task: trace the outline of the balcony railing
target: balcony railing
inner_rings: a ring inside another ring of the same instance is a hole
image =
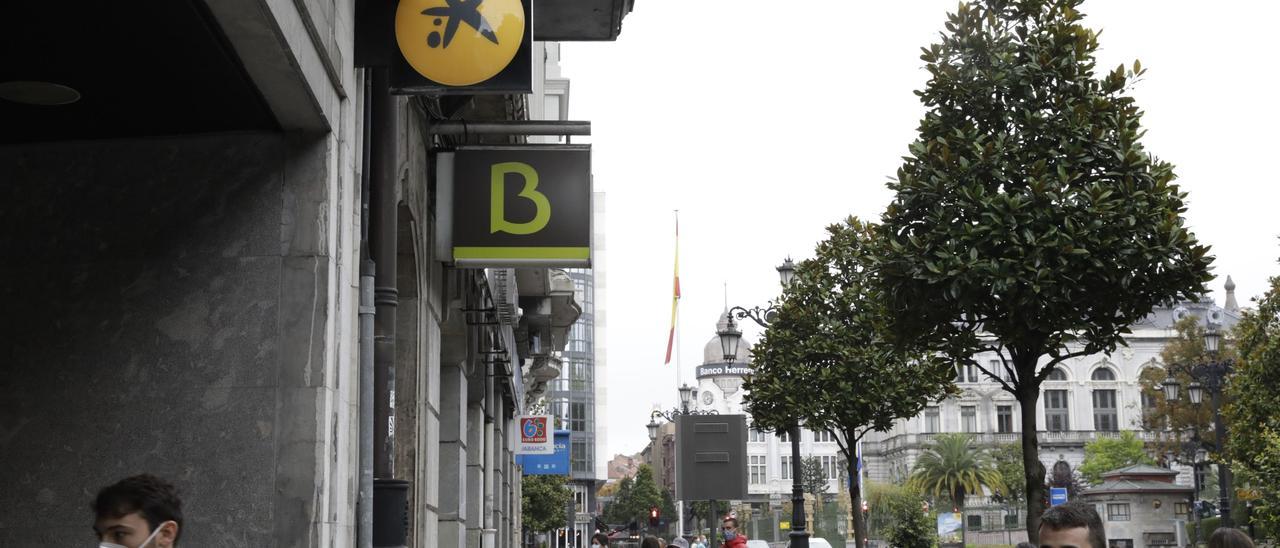
[[[878,441],[868,441],[863,443],[863,452],[883,454],[909,449],[917,449],[930,445],[932,441],[939,433],[914,433],[897,435]],[[1038,431],[1037,436],[1041,446],[1072,445],[1082,445],[1100,438],[1115,438],[1121,435],[1121,431],[1082,431]],[[977,444],[985,445],[1020,443],[1021,432],[1004,433],[973,433]],[[1133,431],[1138,438],[1146,442],[1157,441],[1157,433],[1148,431]]]

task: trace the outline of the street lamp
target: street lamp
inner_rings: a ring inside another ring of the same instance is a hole
[[[1222,391],[1233,369],[1232,359],[1219,359],[1218,352],[1221,339],[1221,310],[1215,307],[1209,311],[1204,336],[1204,346],[1210,357],[1208,361],[1190,366],[1169,365],[1170,374],[1162,384],[1168,401],[1175,402],[1180,400],[1179,388],[1180,384],[1173,375],[1175,369],[1183,371],[1191,377],[1187,392],[1191,404],[1198,405],[1202,403],[1205,392],[1209,393],[1214,419],[1215,439],[1215,448],[1220,452],[1225,450],[1226,429],[1221,416]],[[1232,527],[1230,509],[1231,475],[1229,466],[1224,462],[1218,464],[1219,484],[1219,511],[1222,527]]]
[[[789,536],[791,548],[809,548],[809,534],[806,529],[806,518],[804,508],[804,493],[801,476],[800,427],[798,421],[786,430],[791,444],[791,461],[793,485],[792,490],[792,504],[793,514]],[[736,357],[741,334],[734,323],[734,319],[750,319],[760,326],[767,329],[776,317],[778,304],[771,300],[765,307],[744,308],[740,306],[733,307],[729,310],[727,326],[718,332],[726,363],[733,361]],[[777,268],[781,284],[785,290],[794,281],[795,265],[789,257]]]

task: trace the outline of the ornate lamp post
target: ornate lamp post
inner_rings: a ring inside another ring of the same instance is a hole
[[[1167,400],[1173,402],[1179,401],[1181,384],[1172,374],[1176,369],[1186,372],[1192,379],[1187,388],[1187,395],[1192,405],[1201,405],[1206,391],[1211,395],[1211,405],[1214,417],[1215,449],[1220,452],[1225,450],[1226,429],[1221,417],[1222,391],[1233,369],[1233,362],[1229,359],[1219,359],[1219,346],[1221,342],[1221,327],[1222,311],[1215,307],[1209,311],[1204,338],[1205,348],[1210,357],[1209,361],[1188,367],[1174,364],[1169,366],[1171,374],[1161,383]],[[1222,527],[1233,527],[1230,510],[1231,475],[1229,466],[1224,462],[1218,464],[1219,484],[1219,511]]]
[[[792,513],[791,530],[789,534],[789,548],[809,548],[809,534],[806,529],[806,518],[804,508],[804,499],[801,475],[800,436],[800,426],[798,422],[790,427],[787,432],[791,444],[792,505]],[[736,359],[741,333],[736,326],[735,319],[750,319],[763,328],[767,328],[775,320],[778,304],[770,300],[765,307],[744,308],[740,306],[730,307],[728,321],[724,329],[718,331],[726,363]],[[789,257],[776,268],[780,277],[780,281],[785,289],[794,279],[795,265]]]

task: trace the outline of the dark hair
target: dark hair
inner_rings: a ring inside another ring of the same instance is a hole
[[[118,518],[139,511],[153,532],[165,521],[173,521],[178,524],[175,545],[183,530],[183,520],[180,500],[174,486],[166,481],[150,474],[140,474],[119,481],[100,490],[91,506],[98,518]]]
[[[598,542],[602,546],[609,546],[609,537],[604,533],[596,533],[592,536],[592,540]]]
[[[1058,531],[1083,527],[1088,529],[1088,538],[1093,548],[1107,548],[1106,534],[1100,517],[1092,505],[1079,502],[1069,502],[1048,508],[1041,517],[1041,528],[1047,527],[1052,530]]]
[[[645,536],[641,542],[640,547],[643,548],[661,548],[662,544],[658,538],[654,536]]]
[[[738,520],[736,518],[732,517],[725,517],[722,521],[722,523],[733,522],[733,525],[735,528],[739,526]]]
[[[1245,533],[1237,529],[1223,527],[1215,530],[1208,540],[1208,544],[1209,548],[1254,548],[1255,544]]]
[[[1036,548],[1034,545],[1028,542],[1021,542],[1017,544],[1016,548]]]

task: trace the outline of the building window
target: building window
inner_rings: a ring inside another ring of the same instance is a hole
[[[762,443],[766,441],[766,434],[760,430],[753,428],[749,428],[749,441],[753,443]]]
[[[789,443],[788,430],[782,430],[777,433],[780,443]]]
[[[1068,412],[1068,399],[1066,390],[1045,390],[1045,417],[1046,429],[1051,432],[1061,432],[1070,430]]]
[[[957,374],[956,377],[955,382],[966,382],[973,383],[978,381],[978,372],[976,366],[973,364],[957,364],[956,369]]]
[[[925,433],[935,433],[940,432],[940,421],[939,408],[935,406],[925,408],[924,418],[925,422],[924,429]]]
[[[1094,390],[1092,393],[1094,412],[1094,429],[1100,431],[1118,431],[1118,425],[1116,403],[1116,390]]]
[[[781,456],[780,459],[781,465],[781,469],[780,478],[786,480],[791,480],[791,461],[789,456]]]
[[[1107,503],[1107,517],[1108,521],[1130,521],[1130,507],[1129,503]]]
[[[1094,371],[1091,377],[1093,381],[1115,381],[1116,377],[1113,371],[1107,367],[1101,367]]]
[[[832,443],[835,441],[833,435],[828,431],[814,431],[813,434],[815,442],[820,443]]]
[[[989,371],[993,373],[1008,382],[1013,382],[1013,377],[1009,370],[1006,369],[1003,364],[1003,360],[999,359],[989,360],[988,367]]]
[[[594,457],[592,449],[592,444],[588,444],[586,440],[582,439],[572,440],[570,448],[571,466],[572,472],[594,472],[594,466],[593,468]]]
[[[766,456],[753,455],[749,457],[749,471],[751,484],[763,484],[767,482]]]
[[[1175,502],[1174,509],[1175,516],[1185,517],[1189,515],[1189,509],[1190,505],[1186,502]]]
[[[967,528],[972,531],[978,531],[982,529],[982,515],[978,514],[971,514],[966,516],[967,520]]]
[[[977,432],[976,413],[976,406],[961,406],[961,426],[963,432]]]
[[[839,469],[837,460],[831,456],[821,456],[822,467],[825,475],[828,479],[834,479],[838,478]]]
[[[586,431],[586,421],[587,407],[585,403],[581,402],[571,402],[569,406],[569,426],[571,431],[581,432]]]
[[[1059,367],[1055,367],[1053,371],[1049,375],[1046,380],[1053,381],[1064,381],[1068,380],[1065,371]]]
[[[1013,432],[1012,406],[1005,405],[997,406],[997,415],[996,419],[998,433],[1009,433]]]

